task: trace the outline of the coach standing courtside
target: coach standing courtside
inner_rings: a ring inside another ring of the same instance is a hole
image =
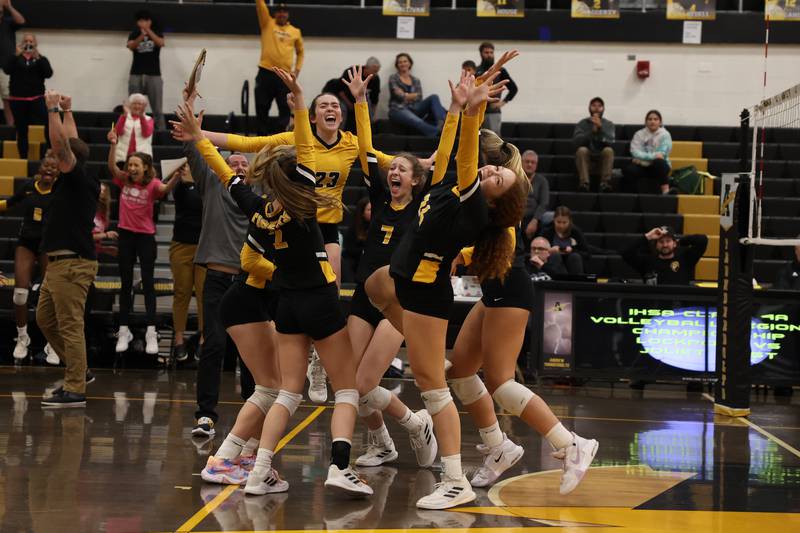
[[[219,313],[220,304],[224,294],[240,275],[240,251],[245,240],[249,222],[192,142],[184,143],[183,148],[196,187],[202,198],[202,225],[198,244],[195,252],[194,263],[206,267],[206,276],[202,293],[203,316],[203,342],[199,357],[197,373],[197,400],[196,423],[191,434],[196,437],[212,437],[215,433],[214,426],[218,418],[216,408],[218,403],[221,374],[226,353],[229,349],[238,356],[234,343],[229,341]],[[241,394],[243,399],[249,398],[255,390],[255,383],[247,367],[242,363],[240,367]],[[246,157],[240,153],[233,153],[225,160],[238,176],[246,174],[249,165]],[[196,92],[189,101],[193,104]]]
[[[290,23],[288,10],[285,4],[279,4],[273,7],[273,18],[264,0],[256,0],[257,15],[261,32],[261,55],[254,93],[258,133],[262,135],[273,133],[268,127],[268,114],[274,99],[278,107],[279,117],[279,131],[285,131],[289,121],[290,113],[287,99],[288,89],[271,69],[276,66],[298,77],[303,64],[304,52],[301,31]]]
[[[99,180],[86,174],[85,162],[89,154],[89,147],[77,137],[77,129],[70,110],[71,106],[70,98],[49,90],[45,95],[49,124],[49,138],[61,174],[52,187],[52,201],[43,232],[41,250],[48,255],[49,264],[41,287],[36,317],[39,328],[66,366],[64,385],[42,400],[44,408],[83,407],[86,402],[85,394],[87,362],[84,332],[84,312],[88,291],[96,276],[98,267],[92,233],[100,188]],[[59,104],[64,111],[63,124],[59,111]]]

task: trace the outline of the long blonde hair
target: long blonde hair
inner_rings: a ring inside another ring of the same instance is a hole
[[[247,172],[247,177],[251,184],[260,184],[275,199],[279,201],[284,210],[295,220],[302,221],[315,218],[318,207],[341,208],[342,204],[339,200],[318,194],[315,188],[309,187],[293,181],[289,176],[295,173],[297,162],[296,147],[289,145],[282,145],[274,147],[262,149],[255,157]]]

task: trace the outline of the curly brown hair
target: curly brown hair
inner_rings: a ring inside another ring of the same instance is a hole
[[[295,220],[302,221],[316,218],[317,207],[326,207],[341,208],[341,202],[334,198],[323,196],[317,193],[316,188],[297,183],[288,177],[295,173],[297,162],[296,150],[294,146],[282,145],[274,147],[262,149],[255,157],[247,172],[247,178],[252,183],[261,183],[275,199],[279,201],[284,210]]]
[[[489,223],[481,232],[476,241],[472,258],[471,271],[482,281],[489,279],[504,279],[511,267],[515,251],[515,236],[507,229],[517,227],[522,219],[530,187],[530,183],[522,167],[520,152],[516,146],[506,142],[491,130],[480,130],[479,158],[483,164],[502,166],[510,169],[515,175],[515,181],[505,193],[494,201],[489,210]]]
[[[156,171],[153,163],[153,159],[151,155],[143,152],[132,152],[126,157],[125,164],[126,169],[129,160],[134,157],[138,158],[141,160],[144,167],[143,179],[141,185],[146,185],[150,183],[150,181],[156,177]],[[129,177],[128,179],[132,184],[133,182]]]
[[[425,189],[427,180],[427,173],[421,164],[418,157],[413,154],[406,152],[402,152],[395,155],[393,159],[402,158],[407,160],[411,164],[412,170],[412,179],[416,179],[418,180],[417,184],[412,186],[412,197],[416,198],[419,193]],[[386,180],[387,178],[388,172],[382,172],[381,179]]]

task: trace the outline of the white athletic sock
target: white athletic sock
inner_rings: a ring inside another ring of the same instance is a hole
[[[463,479],[463,473],[461,463],[461,454],[454,454],[456,455],[442,456],[441,459],[443,470],[445,477],[454,481]]]
[[[228,433],[224,441],[215,454],[215,457],[224,459],[231,460],[239,456],[243,447],[246,443],[245,440],[238,437],[232,433]]]
[[[18,337],[28,336],[27,329],[27,325],[25,325],[21,327],[17,327]]]
[[[241,454],[243,456],[250,456],[255,455],[260,443],[259,439],[254,438],[250,438],[247,442],[242,449]]]
[[[556,451],[565,448],[573,443],[574,439],[573,433],[569,431],[559,422],[552,428],[548,432],[544,437]]]
[[[406,408],[406,412],[398,421],[399,424],[410,433],[414,433],[419,431],[423,427],[423,422],[420,417],[410,410],[411,409]]]
[[[274,455],[274,451],[264,448],[259,448],[257,453],[256,462],[252,474],[255,478],[265,478],[267,474],[272,467],[271,466],[272,459]]]
[[[497,421],[492,425],[485,428],[479,428],[479,434],[481,439],[486,446],[493,449],[503,443],[504,436],[499,427],[499,423]]]
[[[391,437],[385,424],[382,424],[380,428],[373,430],[368,430],[369,435],[373,436],[374,439],[380,444],[384,446],[388,446],[393,444]]]

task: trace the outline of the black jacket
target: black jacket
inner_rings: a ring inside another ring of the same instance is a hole
[[[680,239],[673,258],[667,259],[659,258],[650,247],[650,243],[645,236],[635,241],[631,245],[621,252],[623,259],[639,272],[643,277],[654,274],[658,284],[668,284],[687,285],[694,280],[694,273],[695,267],[705,252],[708,244],[708,238],[704,235],[686,235]]]
[[[591,256],[588,244],[582,231],[578,227],[573,224],[571,231],[571,238],[575,240],[576,243],[573,247],[573,253],[578,253],[586,262]],[[545,238],[550,242],[552,247],[554,245],[555,233],[554,225],[550,224],[542,228],[541,236]]]
[[[794,290],[800,290],[800,263],[796,259],[785,264],[779,271],[773,286],[775,289]]]
[[[3,69],[10,77],[10,95],[14,97],[26,97],[43,95],[45,91],[45,87],[44,80],[53,76],[53,71],[47,58],[41,55],[38,59],[26,60],[22,54],[11,58],[3,65]]]

